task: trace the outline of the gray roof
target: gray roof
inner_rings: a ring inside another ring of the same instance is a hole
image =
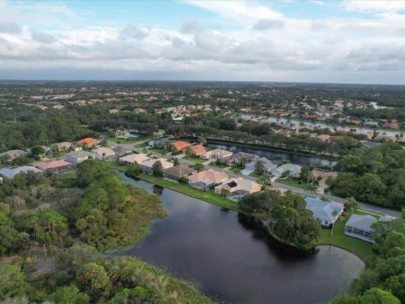
[[[12,168],[6,168],[0,169],[0,175],[10,179],[16,177],[14,176],[20,173],[26,173],[30,171],[38,173],[42,173],[42,171],[35,167],[31,166],[20,166],[22,167]]]
[[[243,152],[238,152],[234,154],[225,158],[227,160],[235,161],[239,161],[243,158],[247,159],[247,161],[253,161],[259,158],[257,155]]]
[[[335,215],[334,217],[333,213],[335,210],[339,216],[343,211],[343,205],[335,203],[328,203],[324,202],[317,198],[311,197],[306,197],[305,200],[307,204],[306,205],[306,209],[307,209],[313,212],[313,216],[319,219],[323,222],[326,221],[329,223],[331,223],[335,221]]]
[[[89,156],[94,156],[94,154],[87,151],[75,151],[73,152],[72,152],[65,154],[65,159],[66,157],[70,157],[77,158],[86,156],[91,157]]]
[[[382,145],[380,144],[382,143],[367,141],[361,141],[361,143],[362,145],[367,147],[370,148],[376,148]]]
[[[185,165],[178,165],[169,168],[165,170],[165,173],[168,174],[181,178],[180,177],[186,176],[195,172],[195,170]]]
[[[0,157],[5,156],[9,156],[11,158],[15,158],[19,156],[26,156],[28,153],[26,151],[20,150],[16,149],[18,150],[11,150],[1,153],[0,152]]]
[[[347,222],[345,226],[348,226],[356,228],[360,230],[366,231],[370,231],[372,230],[371,225],[377,222],[376,218],[370,215],[362,215],[352,214],[352,215]]]

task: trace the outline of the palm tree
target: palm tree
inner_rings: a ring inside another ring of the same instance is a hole
[[[259,184],[266,185],[270,185],[271,183],[271,179],[272,175],[270,173],[266,172],[263,173],[258,177],[257,181]]]

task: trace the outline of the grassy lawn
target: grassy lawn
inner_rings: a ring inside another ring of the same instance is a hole
[[[110,137],[106,138],[107,141],[111,141],[116,143],[119,144],[129,144],[133,143],[146,139],[145,137],[131,137],[127,139],[123,138]]]
[[[112,169],[114,169],[125,172],[126,170],[129,166],[121,164],[117,161],[113,161],[115,162],[110,162],[109,164]]]
[[[154,176],[148,175],[142,173],[137,177],[139,178],[169,189],[185,194],[189,196],[209,202],[217,205],[231,209],[236,211],[240,211],[238,203],[225,198],[217,194],[213,190],[205,191],[197,189],[185,184],[176,183],[176,182],[165,179],[159,178]]]
[[[65,173],[58,176],[58,179],[61,180],[67,180],[71,179],[76,178],[76,171],[71,171],[66,173]]]
[[[308,186],[304,183],[290,178],[286,179],[280,179],[280,178],[276,180],[276,182],[282,184],[291,186],[299,188],[306,190],[307,189],[306,186]]]
[[[194,162],[195,163],[202,163],[206,162],[206,160],[199,157],[191,156],[187,156],[183,158],[183,159]]]
[[[249,176],[257,178],[261,177],[260,176],[258,173],[254,172],[253,172],[249,174]]]
[[[241,174],[241,170],[243,169],[233,167],[229,169],[231,170],[229,171],[231,171],[237,174]]]
[[[209,166],[215,167],[223,169],[224,168],[228,167],[230,166],[226,164],[224,165],[219,165],[214,161],[213,161],[209,163]]]
[[[367,242],[344,235],[344,227],[351,214],[347,214],[344,218],[340,217],[336,224],[334,229],[333,236],[331,234],[331,229],[322,229],[321,237],[317,243],[317,245],[333,245],[342,248],[351,252],[357,255],[361,258],[368,264],[375,257],[375,253],[372,250],[372,244]],[[360,211],[356,211],[356,214],[365,214]]]

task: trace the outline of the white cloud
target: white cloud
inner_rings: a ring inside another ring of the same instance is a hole
[[[349,0],[343,2],[343,6],[347,11],[362,12],[394,12],[405,11],[405,1],[399,0],[393,0],[389,1],[385,0],[375,0],[371,1],[367,0]]]

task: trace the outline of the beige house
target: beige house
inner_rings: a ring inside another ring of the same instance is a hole
[[[155,162],[160,161],[162,165],[163,170],[173,167],[173,163],[170,162],[163,158],[158,158],[160,159],[153,159],[147,160],[143,162],[140,164],[142,169],[144,173],[148,174],[152,174],[153,171],[152,168],[155,163]]]
[[[262,186],[254,181],[242,178],[232,178],[219,185],[215,189],[216,194],[223,194],[224,190],[225,190],[228,196],[237,201],[242,197],[247,194],[251,194],[256,192],[260,192]]]
[[[209,169],[191,175],[188,177],[189,181],[189,184],[194,187],[202,189],[205,189],[212,185],[217,185],[225,181],[229,178],[227,174],[225,172],[221,172],[210,169]]]
[[[65,154],[64,159],[68,162],[72,163],[72,164],[76,165],[90,158],[93,158],[94,156],[95,155],[91,153],[86,151],[75,151],[77,152],[72,152]]]
[[[139,164],[148,160],[150,160],[150,157],[142,153],[138,153],[140,154],[132,154],[119,158],[119,162],[123,164],[130,165],[135,163],[135,162]]]
[[[92,150],[92,152],[94,155],[96,159],[101,160],[108,161],[112,161],[116,159],[116,157],[115,153],[112,149],[104,147],[100,147],[102,148],[97,148]]]
[[[229,151],[221,149],[213,149],[215,150],[208,151],[201,155],[202,158],[210,160],[211,159],[223,159],[229,157],[233,155],[233,153]]]
[[[71,148],[72,144],[71,142],[60,142],[62,143],[57,143],[53,145],[56,146],[59,152],[63,151],[67,151]]]

